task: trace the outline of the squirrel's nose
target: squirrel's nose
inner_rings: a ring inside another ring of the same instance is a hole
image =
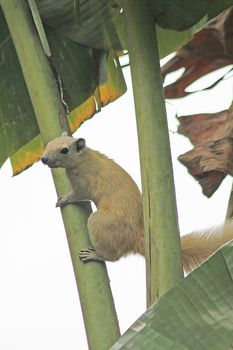
[[[47,164],[48,162],[48,157],[43,157],[42,155],[41,160],[43,164]]]

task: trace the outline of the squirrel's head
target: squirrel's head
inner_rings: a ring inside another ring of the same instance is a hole
[[[48,143],[41,157],[43,164],[47,165],[51,168],[55,168],[59,167],[66,168],[72,167],[72,166],[77,158],[77,155],[80,155],[84,150],[86,146],[85,143],[85,139],[81,138],[76,139],[67,135],[67,133],[63,133],[60,137],[56,138]]]

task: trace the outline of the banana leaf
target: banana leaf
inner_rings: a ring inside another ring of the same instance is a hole
[[[65,37],[54,30],[45,27],[46,34],[51,52],[50,62],[54,71],[54,75],[60,90],[62,100],[64,101],[67,112],[70,116],[70,126],[73,133],[81,123],[92,116],[105,105],[119,97],[126,91],[126,87],[122,71],[117,56],[114,52],[101,51],[86,47]],[[18,173],[39,159],[40,155],[43,150],[42,142],[39,136],[39,130],[27,89],[14,47],[2,12],[0,7],[0,45],[1,49],[0,56],[0,137],[0,167],[9,156],[10,156],[14,174]]]
[[[176,287],[163,296],[158,302],[150,307],[125,333],[110,350],[127,350],[131,349],[164,350],[168,349],[185,350],[210,350],[228,350],[232,349],[233,339],[233,243],[223,247],[203,264],[189,275]]]
[[[118,59],[118,50],[127,49],[123,21],[123,9],[120,1],[98,0],[30,0],[29,2],[36,27],[46,52],[54,71],[54,75],[57,80],[68,113],[72,131],[76,130],[81,123],[92,116],[101,109],[101,107],[121,96],[126,90],[125,83]],[[0,167],[9,156],[10,156],[14,174],[18,173],[32,164],[38,159],[43,149],[42,141],[39,136],[39,130],[14,47],[4,18],[0,8],[0,135]],[[160,1],[151,0],[151,7],[157,26],[157,33],[160,52],[161,57],[177,49],[190,40],[194,32],[205,24],[205,22],[233,4],[233,0],[218,1],[204,0],[192,1],[188,0]]]

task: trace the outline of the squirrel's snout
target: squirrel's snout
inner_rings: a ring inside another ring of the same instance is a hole
[[[42,163],[46,165],[48,162],[48,157],[43,157],[42,155],[41,159]]]

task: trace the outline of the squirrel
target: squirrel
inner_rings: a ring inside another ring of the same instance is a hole
[[[144,256],[144,235],[143,212],[142,196],[138,187],[130,175],[121,167],[111,159],[97,151],[87,147],[84,139],[80,138],[76,139],[63,133],[60,137],[56,138],[48,143],[41,157],[41,162],[51,168],[55,168],[59,167],[64,168],[72,187],[72,192],[57,199],[56,207],[62,207],[68,204],[89,200],[93,201],[98,209],[88,217],[87,226],[89,235],[93,248],[84,249],[79,252],[79,257],[83,262],[94,261],[115,261],[124,256],[134,253],[138,253]],[[223,245],[233,239],[233,222],[228,221],[221,227],[211,230],[195,232],[190,233],[181,237],[181,245],[184,272],[188,273],[198,266]]]

